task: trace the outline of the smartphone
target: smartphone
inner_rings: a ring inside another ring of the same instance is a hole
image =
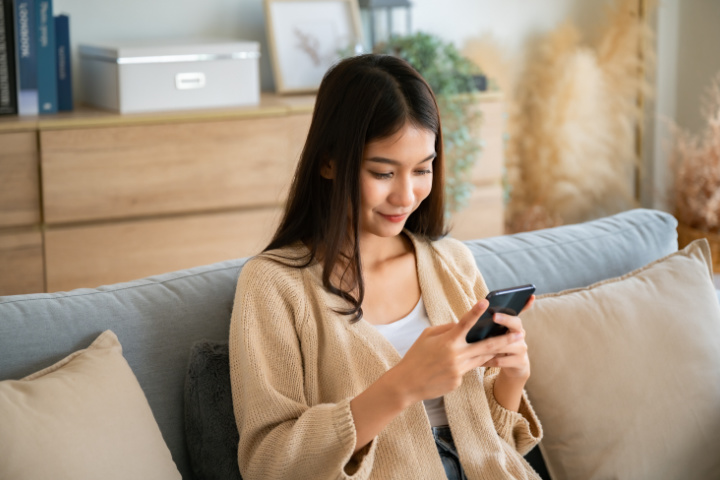
[[[507,327],[497,324],[492,320],[495,312],[503,313],[514,316],[518,315],[526,305],[536,288],[533,284],[519,286],[492,291],[485,297],[489,302],[489,306],[466,335],[466,342],[471,343],[495,336],[501,335],[507,332]]]

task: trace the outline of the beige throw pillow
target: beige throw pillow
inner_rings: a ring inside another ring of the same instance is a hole
[[[521,316],[526,329],[532,373],[526,389],[546,433],[540,447],[553,480],[616,479],[720,479],[720,309],[713,284],[709,245],[705,239],[694,242],[684,249],[626,275],[584,288],[540,296],[532,309]]]
[[[114,332],[105,331],[86,349],[75,352],[53,365],[21,380],[0,381],[0,478],[18,480],[51,479],[55,480],[170,479],[177,480],[181,478],[138,382],[122,354],[121,346]]]

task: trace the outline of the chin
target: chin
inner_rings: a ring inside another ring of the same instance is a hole
[[[386,225],[375,225],[368,229],[365,229],[365,231],[379,237],[383,238],[387,238],[394,237],[402,233],[402,232],[405,227],[405,222],[400,224]]]

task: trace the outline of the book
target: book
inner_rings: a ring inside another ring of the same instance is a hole
[[[15,19],[16,60],[17,74],[17,89],[18,93],[17,108],[20,115],[38,115],[37,60],[36,55],[35,0],[16,0],[14,13]]]
[[[73,107],[72,77],[71,70],[71,55],[70,44],[69,17],[66,15],[59,15],[54,18],[55,24],[55,31],[57,58],[57,79],[58,101],[58,111],[71,111]]]
[[[52,0],[35,0],[36,12],[37,54],[37,78],[39,113],[43,114],[56,113],[58,109],[57,100],[57,69],[53,7]]]
[[[13,7],[12,0],[0,0],[0,115],[11,115],[17,113],[17,102],[15,56],[14,25]]]

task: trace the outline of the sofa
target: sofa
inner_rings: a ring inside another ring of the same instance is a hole
[[[218,478],[208,471],[222,460],[197,458],[205,452],[226,456],[225,461],[232,463],[238,434],[231,421],[203,430],[202,421],[212,421],[214,402],[227,410],[229,386],[226,373],[213,371],[204,376],[205,390],[210,383],[210,397],[198,401],[196,392],[188,393],[191,370],[196,383],[203,372],[194,357],[203,352],[213,354],[226,363],[226,343],[238,275],[247,259],[237,259],[118,284],[63,292],[0,297],[0,463],[8,465],[20,453],[1,431],[9,418],[30,416],[24,403],[30,394],[20,392],[20,406],[3,406],[3,383],[18,389],[22,378],[40,371],[91,345],[105,330],[113,332],[122,348],[122,354],[142,391],[164,443],[182,479]],[[536,284],[540,304],[543,294],[580,289],[613,278],[619,278],[677,251],[676,220],[670,215],[661,211],[637,209],[586,223],[466,242],[491,289],[530,283]],[[102,441],[106,434],[85,429],[78,436],[83,439],[73,456]],[[550,478],[539,453],[536,449],[527,458],[545,478]],[[34,429],[39,433],[50,418],[41,414],[39,423],[21,426],[32,442]],[[542,372],[533,366],[532,381],[539,385],[547,384]],[[110,427],[103,427],[103,432],[132,423],[135,419],[119,419]],[[572,471],[554,467],[557,478],[571,478]],[[132,478],[114,466],[115,477],[110,475],[101,478]],[[42,455],[43,445],[30,445],[32,456]],[[80,411],[85,411],[82,397],[71,399]],[[547,435],[552,429],[545,422],[542,411],[537,411]],[[198,443],[213,441],[227,444],[216,448]],[[528,343],[531,353],[535,347],[528,323]],[[714,442],[718,435],[705,432],[704,441]],[[121,405],[117,410],[100,416],[113,417],[125,408]],[[22,468],[17,466],[12,477],[22,478]],[[136,460],[127,457],[124,464],[129,468]],[[565,370],[572,370],[573,361],[563,363]],[[696,422],[717,421],[706,418],[694,418]],[[110,395],[116,398],[131,387]],[[637,405],[636,409],[648,409],[648,405]],[[225,478],[240,478],[235,472]],[[554,415],[553,410],[546,410],[548,418]],[[529,390],[530,400],[534,403],[533,391]],[[571,448],[561,441],[560,448]],[[638,459],[643,465],[650,459]]]

